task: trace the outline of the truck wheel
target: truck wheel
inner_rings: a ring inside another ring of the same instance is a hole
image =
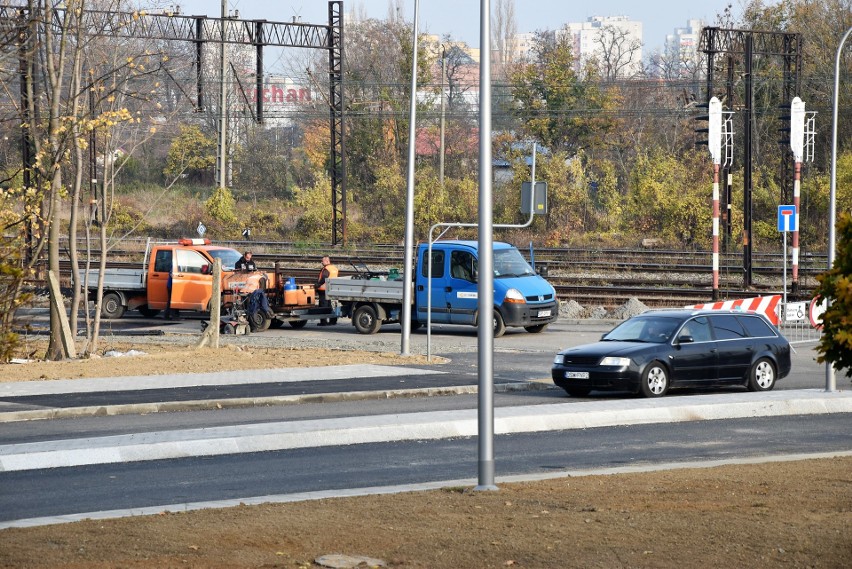
[[[146,318],[154,318],[160,313],[160,309],[152,309],[147,306],[149,305],[143,305],[138,308],[138,310],[142,315],[142,316]]]
[[[368,305],[361,305],[355,312],[353,316],[353,323],[357,331],[362,334],[375,334],[381,327],[381,322],[377,317],[376,312],[372,306]]]
[[[288,322],[291,328],[296,329],[300,329],[305,327],[308,321],[306,320],[293,320]]]
[[[528,326],[524,328],[527,332],[535,334],[544,331],[547,326],[547,324],[542,324],[538,325]]]
[[[276,319],[272,319],[270,324],[270,328],[273,329],[280,329],[283,327],[284,323],[282,320]]]
[[[120,295],[113,292],[109,292],[103,296],[101,310],[101,316],[106,319],[117,319],[122,317],[125,311],[125,308],[122,304]]]
[[[249,325],[252,332],[260,332],[269,329],[272,320],[262,311],[258,311],[248,317]]]
[[[495,309],[493,315],[494,328],[493,337],[498,338],[505,334],[506,328],[505,323],[499,311]]]

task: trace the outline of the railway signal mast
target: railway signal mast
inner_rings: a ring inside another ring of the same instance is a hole
[[[805,102],[796,96],[791,102],[790,127],[790,147],[792,151],[795,165],[794,170],[793,203],[795,210],[795,218],[792,242],[792,293],[797,295],[799,286],[798,274],[799,264],[799,223],[801,172],[803,162],[812,162],[814,157],[815,112],[805,112]],[[786,232],[783,236],[786,245]]]
[[[713,163],[713,198],[712,261],[713,270],[712,283],[712,299],[717,301],[719,294],[719,264],[720,191],[720,172],[721,166],[730,166],[732,158],[732,123],[731,118],[732,112],[723,112],[721,101],[716,97],[712,97],[708,103],[707,128],[707,143]]]

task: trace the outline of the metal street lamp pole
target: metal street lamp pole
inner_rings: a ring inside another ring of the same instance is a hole
[[[832,151],[830,181],[829,237],[828,242],[828,252],[827,267],[829,271],[832,269],[835,256],[835,238],[836,208],[837,142],[839,95],[839,80],[841,55],[845,43],[852,32],[852,27],[846,32],[841,40],[837,50],[835,62],[835,73],[833,99],[832,132]],[[836,390],[836,379],[834,366],[831,362],[827,362],[826,369],[826,386],[825,390],[830,392]],[[825,302],[829,304],[829,298]]]
[[[442,190],[444,186],[444,173],[445,151],[445,95],[444,88],[446,72],[445,74],[446,51],[443,45],[441,47],[441,91],[440,114],[440,134],[439,157],[439,182]]]
[[[419,1],[415,0],[414,5],[413,40],[409,125],[408,158],[407,183],[405,217],[403,284],[403,298],[401,324],[401,355],[406,356],[410,354],[410,332],[413,280],[412,267],[414,220],[415,153],[416,147],[416,103],[418,56],[418,35]]]
[[[494,452],[493,351],[493,312],[494,308],[493,273],[493,234],[491,120],[491,81],[490,0],[481,0],[480,27],[480,92],[479,101],[480,110],[479,131],[479,227],[478,248],[479,252],[478,309],[479,313],[478,334],[478,482],[477,490],[497,490],[494,480]]]

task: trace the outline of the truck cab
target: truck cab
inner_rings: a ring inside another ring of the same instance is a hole
[[[153,310],[164,310],[168,303],[168,282],[170,271],[172,275],[171,308],[184,310],[207,311],[212,292],[212,264],[216,258],[221,259],[223,272],[233,272],[234,265],[241,255],[235,250],[230,248],[211,245],[209,240],[189,239],[181,239],[177,245],[172,244],[156,245],[150,250],[151,258],[149,262],[147,288],[147,308]]]
[[[226,283],[227,277],[234,274],[234,266],[240,255],[235,249],[212,245],[208,239],[187,239],[174,242],[148,244],[143,263],[139,268],[106,268],[103,277],[103,298],[101,308],[101,315],[107,319],[119,319],[126,311],[137,309],[146,317],[153,317],[168,306],[169,298],[168,284],[170,273],[172,278],[171,309],[182,310],[207,311],[212,294],[212,266],[216,258],[221,259],[223,272],[223,287]],[[86,285],[90,298],[94,298],[97,290],[99,275],[99,269],[80,270],[80,278]]]
[[[428,244],[419,245],[415,290],[416,319],[421,323],[427,322],[427,311],[429,283],[431,277],[431,322],[435,323],[477,325],[478,319],[478,241],[439,241],[432,244],[431,265],[428,256]],[[493,242],[494,308],[493,317],[496,337],[501,336],[507,327],[522,327],[532,333],[541,332],[558,317],[558,303],[554,288],[534,271],[515,247],[507,243]]]

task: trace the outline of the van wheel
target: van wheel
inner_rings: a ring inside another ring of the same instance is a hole
[[[506,328],[505,323],[502,316],[499,311],[495,309],[493,315],[494,328],[493,337],[498,338],[502,336],[506,332]]]
[[[122,317],[125,311],[125,307],[122,305],[121,298],[116,292],[109,292],[103,296],[101,310],[101,316],[106,319],[117,319]]]
[[[376,312],[372,306],[368,305],[361,305],[355,312],[353,316],[353,323],[357,331],[362,334],[374,334],[378,332],[381,327],[381,322],[377,317]]]
[[[147,306],[149,305],[143,305],[138,308],[138,310],[142,315],[142,316],[146,318],[153,318],[157,316],[161,311],[158,309],[152,309]]]

